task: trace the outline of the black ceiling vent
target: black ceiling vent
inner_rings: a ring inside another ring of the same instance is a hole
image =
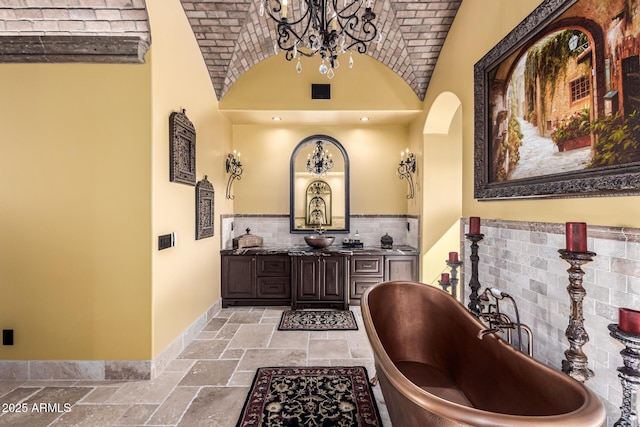
[[[312,84],[311,89],[312,99],[331,99],[331,88],[330,84]]]

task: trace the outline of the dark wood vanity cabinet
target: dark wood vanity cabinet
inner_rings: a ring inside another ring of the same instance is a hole
[[[298,256],[292,257],[292,286],[293,290],[292,301],[292,309],[319,307],[328,307],[346,309],[348,305],[348,296],[345,288],[348,278],[347,261],[348,257],[341,255],[313,255],[309,256]]]
[[[419,259],[417,254],[410,255],[399,251],[382,251],[375,249],[347,253],[335,251],[296,254],[283,251],[275,253],[253,253],[249,250],[238,253],[228,249],[222,253],[221,283],[222,307],[241,305],[247,306],[256,305],[286,306],[291,305],[293,309],[324,307],[345,309],[349,304],[356,305],[360,303],[361,296],[368,287],[383,281],[404,280],[419,281]]]
[[[349,305],[358,305],[365,290],[371,286],[384,281],[404,280],[411,281],[419,281],[419,260],[417,255],[392,255],[352,255],[350,262],[349,293]]]
[[[400,280],[413,281],[419,281],[419,263],[418,256],[414,255],[395,255],[391,256],[385,256],[384,281],[396,281]]]
[[[350,260],[349,296],[351,301],[355,300],[355,303],[359,302],[362,295],[367,288],[383,281],[384,271],[384,265],[383,256],[369,255],[353,255]]]
[[[289,305],[291,301],[290,260],[289,255],[257,255],[253,256],[241,255],[222,255],[222,306],[226,307],[234,305]]]

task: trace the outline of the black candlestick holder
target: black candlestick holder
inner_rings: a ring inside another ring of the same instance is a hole
[[[594,376],[594,372],[588,368],[588,358],[581,348],[589,341],[589,337],[584,326],[583,307],[583,301],[586,295],[586,291],[582,285],[582,278],[585,274],[581,266],[592,261],[596,253],[592,252],[574,252],[561,249],[558,251],[561,258],[565,260],[572,266],[568,269],[569,277],[569,284],[567,288],[571,301],[571,312],[568,325],[565,334],[571,348],[565,351],[565,358],[562,362],[562,372],[583,383]]]
[[[614,425],[614,427],[638,427],[638,418],[635,410],[637,407],[636,401],[638,388],[640,384],[640,335],[625,332],[619,329],[619,324],[610,324],[608,327],[611,336],[622,343],[626,347],[620,353],[623,359],[624,366],[617,368],[622,385],[623,393],[623,399],[620,418]]]
[[[446,263],[450,269],[450,277],[451,293],[453,297],[457,299],[457,287],[459,280],[457,277],[457,272],[458,268],[463,264],[459,261],[453,261],[447,260]]]
[[[464,235],[471,243],[470,247],[471,249],[470,261],[471,259],[471,276],[469,286],[471,289],[471,293],[469,297],[469,301],[468,308],[474,315],[479,316],[481,311],[478,291],[481,286],[478,277],[478,263],[479,259],[478,252],[478,242],[484,239],[484,234],[473,234],[469,233]]]

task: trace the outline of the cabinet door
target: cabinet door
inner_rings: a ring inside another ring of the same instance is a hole
[[[255,283],[255,258],[252,256],[224,256],[222,268],[222,298],[255,298],[257,293]]]
[[[418,260],[416,256],[387,256],[385,259],[385,281],[393,281],[397,280],[412,281],[418,281]]]
[[[345,291],[345,281],[344,276],[345,270],[343,257],[325,257],[321,259],[321,297],[320,299],[324,301],[341,301],[344,299]]]
[[[320,299],[320,283],[319,264],[318,257],[312,256],[311,257],[303,256],[297,258],[296,263],[297,268],[295,280],[296,288],[295,292],[298,300],[302,300],[307,301]]]

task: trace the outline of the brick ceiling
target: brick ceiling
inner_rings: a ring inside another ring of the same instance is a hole
[[[275,33],[275,24],[266,16],[260,17],[257,10],[260,4],[259,0],[181,0],[184,9],[204,57],[214,87],[219,100],[237,79],[254,65],[274,54],[274,40],[271,35]],[[462,0],[374,0],[372,9],[376,15],[376,25],[383,35],[383,43],[367,50],[367,54],[383,63],[406,81],[422,101],[443,43]]]
[[[62,1],[40,0],[0,0],[0,62],[141,62],[151,42],[145,0],[84,0]],[[275,25],[269,18],[258,14],[259,0],[180,0],[199,45],[218,99],[222,98],[234,82],[255,64],[273,55]],[[386,65],[407,82],[420,100],[424,100],[425,93],[443,43],[462,0],[373,0],[374,22],[383,35],[383,42],[369,47],[367,54]]]

